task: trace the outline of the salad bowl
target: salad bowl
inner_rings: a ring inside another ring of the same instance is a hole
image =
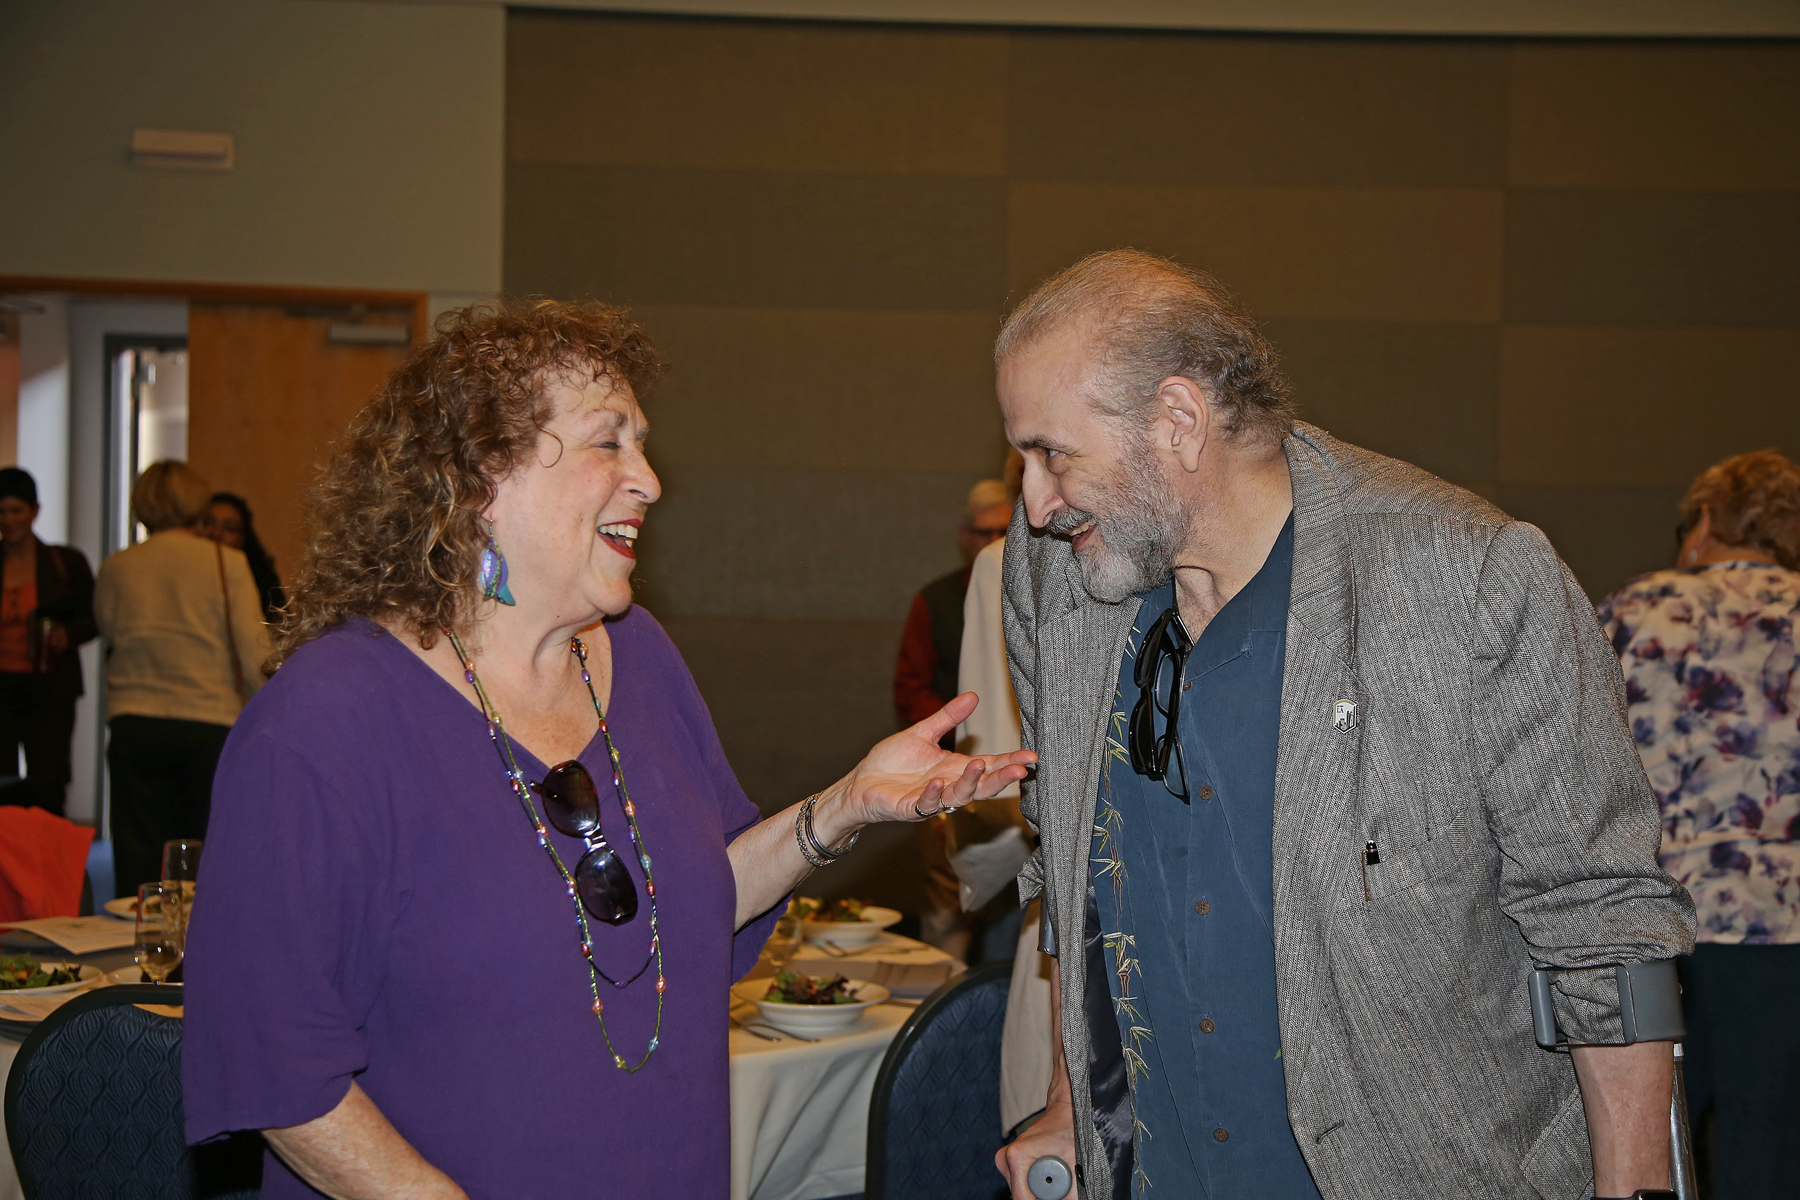
[[[733,1001],[755,1004],[760,1021],[781,1030],[802,1036],[841,1032],[857,1022],[866,1010],[887,1000],[890,994],[882,985],[849,979],[844,989],[852,998],[849,1002],[804,1004],[786,1002],[768,997],[775,980],[763,978],[742,981],[732,987]]]
[[[871,905],[859,905],[857,909],[860,920],[822,919],[817,915],[805,917],[801,923],[802,936],[809,942],[849,950],[866,946],[888,927],[898,922],[903,914],[893,909]]]

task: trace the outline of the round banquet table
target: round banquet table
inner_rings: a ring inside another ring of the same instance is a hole
[[[820,1200],[864,1191],[868,1112],[875,1078],[890,1042],[921,999],[962,969],[962,964],[932,946],[885,932],[869,946],[833,956],[810,944],[801,948],[787,969],[818,975],[839,974],[888,986],[895,999],[871,1008],[843,1033],[823,1035],[816,1044],[788,1037],[772,1043],[736,1026],[730,1032],[731,1140],[731,1200]],[[734,1022],[755,1022],[758,1016],[753,1005],[735,1005],[732,1011]],[[772,975],[775,969],[764,959],[748,978]]]
[[[842,957],[828,956],[811,946],[801,948],[790,968],[814,974],[837,974],[882,983],[898,994],[894,1000],[870,1008],[851,1028],[811,1043],[783,1035],[774,1042],[735,1026],[729,1034],[731,1105],[731,1200],[819,1200],[863,1191],[868,1114],[874,1081],[889,1043],[916,1006],[916,1000],[962,969],[948,955],[910,939],[884,933],[873,945]],[[72,958],[112,970],[132,963],[130,949],[82,956],[64,954],[28,935],[13,933],[7,951]],[[29,1025],[0,1021],[0,1090],[3,1086]],[[0,1200],[23,1200],[16,1174],[0,1128]],[[735,1020],[755,1021],[755,1008],[746,1005],[733,1008]],[[764,961],[750,975],[770,976],[774,969]]]
[[[80,955],[70,954],[31,934],[15,930],[0,930],[0,955],[26,953],[42,958],[50,958],[91,964],[106,972],[132,965],[135,960],[131,948]],[[21,1043],[35,1025],[0,1018],[0,1095],[3,1091]],[[4,1126],[0,1123],[0,1200],[22,1200],[22,1192],[9,1148],[6,1144]]]
[[[22,1200],[22,1193],[9,1149],[7,1149],[4,1160],[0,1165],[0,1200]],[[9,1037],[0,1038],[0,1089],[4,1086],[21,1043]],[[5,1147],[4,1129],[0,1127],[0,1149]]]

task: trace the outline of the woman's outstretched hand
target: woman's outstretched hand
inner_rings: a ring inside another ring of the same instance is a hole
[[[853,826],[900,820],[916,821],[979,799],[990,799],[1025,777],[1038,756],[1031,750],[971,757],[943,750],[938,742],[976,709],[979,697],[968,691],[948,703],[935,714],[877,744],[842,782],[845,788],[842,817]]]
[[[948,703],[934,715],[878,743],[851,772],[814,798],[810,830],[816,846],[843,848],[849,836],[868,824],[895,821],[918,821],[977,799],[990,799],[1025,776],[1038,757],[1030,751],[971,757],[943,750],[937,742],[976,709],[977,695],[967,692]],[[761,821],[734,839],[728,849],[737,891],[736,929],[783,900],[812,869],[811,857],[799,848],[804,804],[799,804]]]

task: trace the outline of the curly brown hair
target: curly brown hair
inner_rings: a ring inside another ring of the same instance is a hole
[[[595,302],[537,301],[477,305],[447,313],[437,321],[435,338],[409,355],[373,401],[354,418],[310,494],[311,537],[267,667],[271,671],[301,646],[355,615],[402,623],[428,648],[444,630],[465,630],[479,600],[478,565],[489,536],[481,514],[495,496],[495,481],[505,478],[531,449],[553,413],[549,382],[611,379],[642,399],[667,368],[650,339],[620,308]]]
[[[1766,449],[1730,457],[1705,470],[1694,482],[1679,506],[1683,528],[1690,528],[1698,521],[1703,507],[1710,513],[1712,537],[1723,546],[1754,547],[1768,552],[1783,568],[1800,571],[1800,469],[1779,450]]]

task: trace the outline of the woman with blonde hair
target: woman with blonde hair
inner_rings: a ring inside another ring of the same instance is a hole
[[[1681,503],[1677,566],[1633,580],[1602,602],[1597,612],[1622,662],[1631,727],[1664,820],[1660,862],[1693,896],[1699,920],[1698,945],[1681,967],[1687,1016],[1686,1069],[1691,1112],[1696,1120],[1710,1107],[1716,1119],[1712,1156],[1717,1200],[1800,1194],[1800,1024],[1793,1019],[1794,996],[1800,995],[1800,684],[1795,634],[1800,625],[1800,469],[1777,450],[1763,450],[1726,459],[1700,474]]]
[[[739,788],[693,680],[662,627],[632,601],[635,546],[662,487],[646,459],[643,398],[663,366],[648,337],[617,308],[545,302],[457,312],[399,368],[328,464],[312,506],[317,523],[278,641],[281,665],[235,731],[222,761],[187,962],[184,1105],[190,1141],[259,1128],[276,1155],[265,1163],[264,1200],[315,1195],[440,1197],[723,1196],[729,1191],[728,987],[752,965],[788,893],[812,868],[840,856],[868,823],[926,818],[1014,783],[1034,756],[1021,752],[975,760],[939,749],[936,741],[975,707],[970,695],[881,743],[840,781],[765,818]]]
[[[105,644],[112,835],[117,895],[134,895],[139,884],[161,878],[161,846],[168,839],[206,836],[214,769],[234,721],[263,678],[259,670],[271,647],[259,596],[245,556],[195,533],[212,493],[207,481],[182,462],[162,461],[147,467],[131,488],[132,514],[148,533],[147,538],[103,561],[95,583],[94,613]]]

